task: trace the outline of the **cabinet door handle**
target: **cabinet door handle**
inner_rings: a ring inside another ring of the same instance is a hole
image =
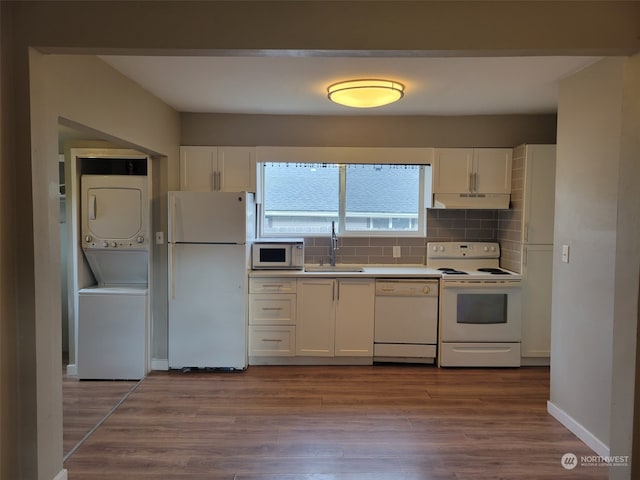
[[[281,311],[284,309],[280,307],[263,307],[262,310],[265,311]]]
[[[524,228],[524,241],[527,242],[528,242],[529,234],[529,224],[527,223]]]
[[[474,178],[474,187],[473,185],[474,192],[476,192],[477,194],[478,188],[478,173],[475,173],[473,174]]]
[[[262,287],[265,288],[281,288],[285,286],[282,284],[263,284]]]
[[[279,343],[283,341],[280,339],[268,339],[264,338],[260,340],[263,342],[274,342]]]
[[[468,190],[470,193],[473,192],[473,173],[470,173],[469,176],[468,186]]]

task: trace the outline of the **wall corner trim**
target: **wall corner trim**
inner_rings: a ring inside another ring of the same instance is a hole
[[[151,362],[151,370],[168,371],[169,369],[169,363],[168,359],[152,359]]]
[[[547,410],[550,415],[575,435],[598,455],[604,457],[610,456],[610,448],[602,442],[583,426],[563,410],[558,407],[550,401],[547,401]]]
[[[68,472],[66,469],[62,469],[52,480],[67,480],[68,478]]]

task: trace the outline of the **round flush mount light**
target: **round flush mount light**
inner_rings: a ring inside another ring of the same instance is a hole
[[[357,108],[367,108],[383,106],[400,100],[404,94],[404,85],[395,81],[379,79],[360,79],[337,82],[331,85],[327,88],[329,99],[334,102],[345,106]]]

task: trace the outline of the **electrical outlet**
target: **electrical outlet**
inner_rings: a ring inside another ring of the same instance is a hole
[[[393,258],[399,258],[401,255],[401,247],[399,246],[393,246]]]
[[[160,231],[159,232],[155,232],[155,241],[157,245],[162,245],[164,242],[164,232]]]

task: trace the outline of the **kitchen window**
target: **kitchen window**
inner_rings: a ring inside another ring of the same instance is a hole
[[[425,199],[430,199],[431,173],[429,165],[341,164],[289,163],[268,162],[260,165],[262,180],[260,231],[261,236],[288,236],[325,235],[331,233],[331,222],[335,221],[341,235],[354,236],[425,236]]]

